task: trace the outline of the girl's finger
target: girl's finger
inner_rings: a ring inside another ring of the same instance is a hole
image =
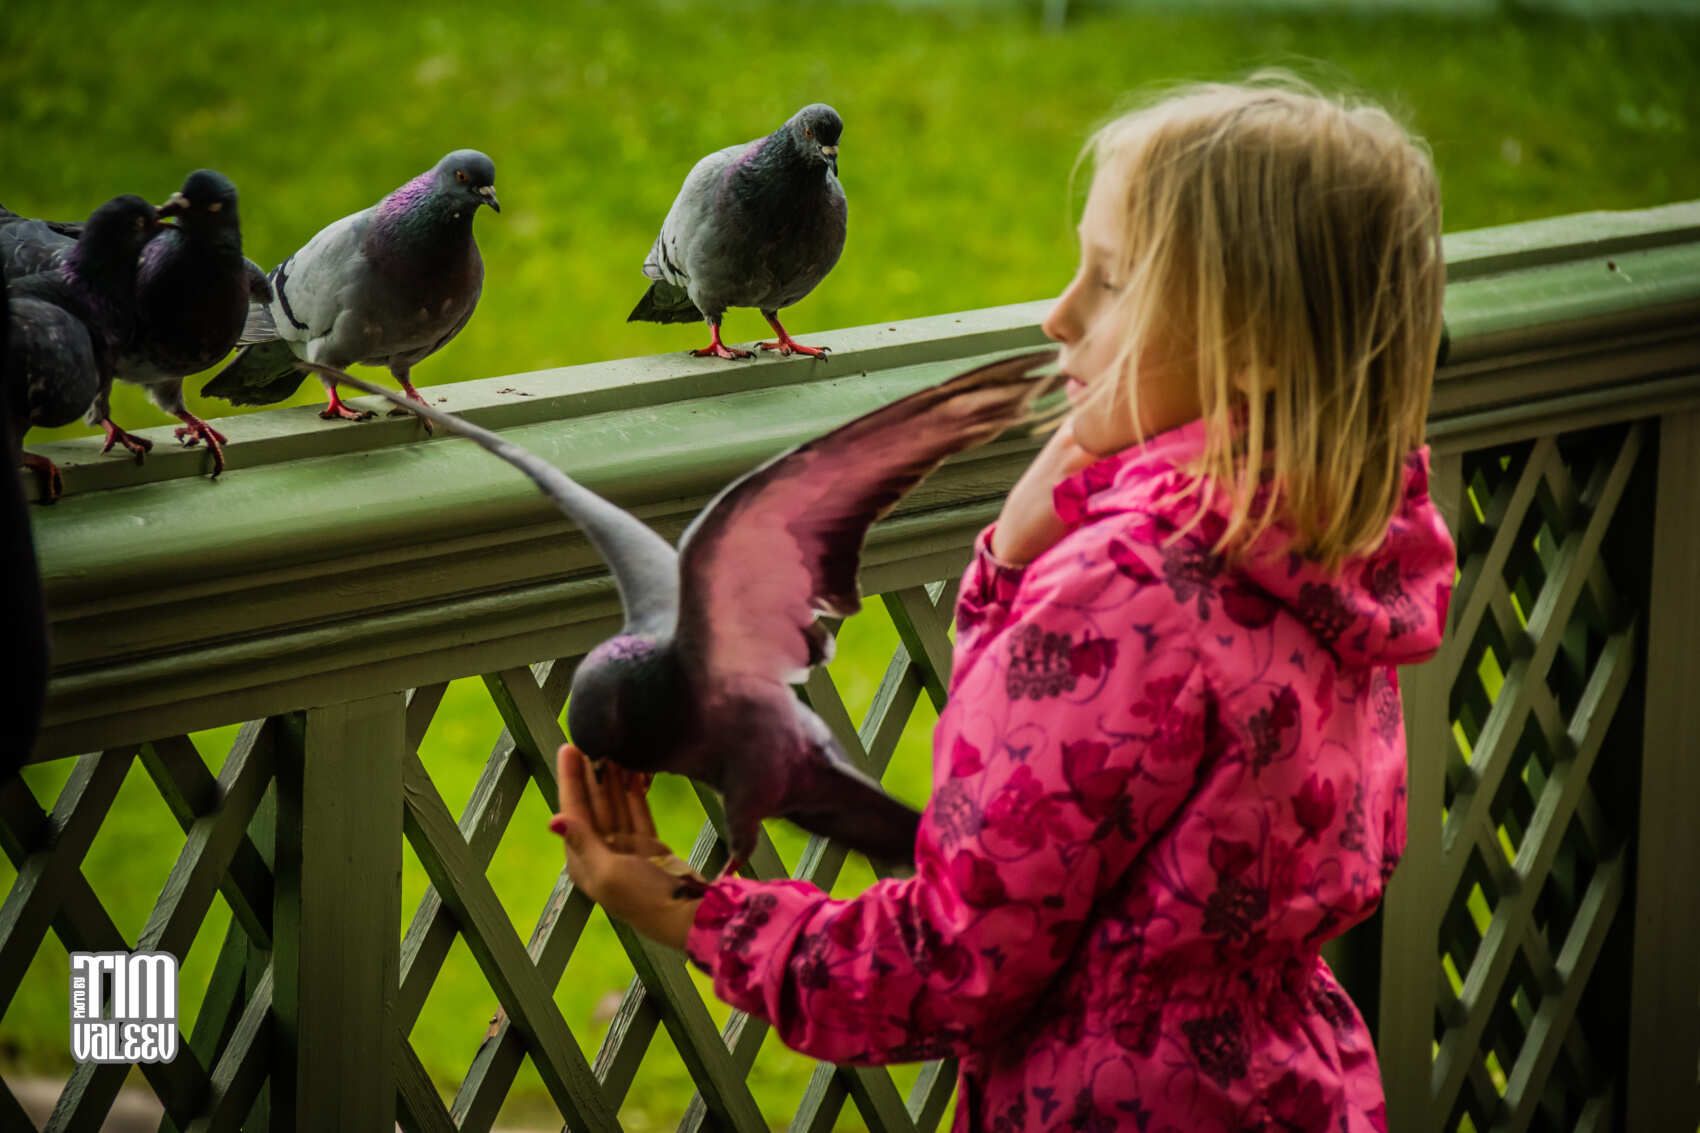
[[[630,790],[630,773],[618,765],[612,765],[605,769],[603,780],[605,800],[610,816],[609,832],[625,835],[631,834],[630,816],[626,800]]]
[[[656,828],[646,797],[647,781],[645,776],[634,776],[633,781],[625,795],[625,800],[628,816],[628,828],[638,837],[657,838]]]
[[[570,743],[560,746],[557,754],[558,794],[561,815],[569,822],[584,827],[593,826],[593,811],[586,781],[587,771],[587,762],[582,752]]]
[[[597,835],[604,835],[616,829],[614,811],[610,806],[608,788],[615,765],[605,760],[599,765],[590,764],[588,757],[583,757],[591,819]]]

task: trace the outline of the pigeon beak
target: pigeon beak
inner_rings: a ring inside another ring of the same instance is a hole
[[[190,210],[191,202],[181,191],[173,193],[167,201],[156,208],[157,215],[162,218],[180,215]]]
[[[478,193],[495,213],[499,213],[502,211],[493,186],[482,186],[477,191]]]
[[[835,160],[839,151],[839,147],[835,145],[821,147],[821,153],[828,158]]]

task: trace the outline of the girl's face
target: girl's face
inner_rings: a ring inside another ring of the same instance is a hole
[[[1125,226],[1114,192],[1105,190],[1104,182],[1117,180],[1114,169],[1095,179],[1079,227],[1081,258],[1079,269],[1041,326],[1046,336],[1061,344],[1059,366],[1069,377],[1067,395],[1075,407],[1071,417],[1075,439],[1090,452],[1107,455],[1137,442],[1134,389],[1137,382],[1137,420],[1145,437],[1196,419],[1203,411],[1194,380],[1181,369],[1164,363],[1155,348],[1148,346],[1137,361],[1117,365],[1123,338],[1121,321],[1127,281],[1120,277]]]

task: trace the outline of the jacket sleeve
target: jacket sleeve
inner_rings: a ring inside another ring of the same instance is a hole
[[[955,614],[957,634],[953,662],[951,687],[953,692],[960,677],[978,658],[986,643],[997,635],[1006,623],[1026,568],[1001,561],[991,552],[991,541],[996,524],[984,528],[976,538],[972,557],[965,571],[959,588]]]
[[[725,1001],[771,1022],[788,1046],[825,1061],[879,1063],[937,1057],[976,1050],[1021,1021],[1070,956],[1098,897],[1110,888],[1191,791],[1204,745],[1207,690],[1179,608],[1166,586],[1138,555],[1112,557],[1107,535],[1077,530],[1024,573],[1017,593],[989,595],[1001,622],[980,628],[979,653],[959,666],[957,685],[934,734],[935,789],[920,825],[915,876],[880,881],[855,899],[835,900],[805,882],[726,879],[713,885],[699,908],[686,948]],[[997,582],[971,566],[969,583]],[[963,599],[982,593],[965,584]]]

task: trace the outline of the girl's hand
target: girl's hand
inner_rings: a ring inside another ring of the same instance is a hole
[[[659,840],[646,799],[647,777],[635,775],[609,762],[598,776],[581,750],[567,743],[558,750],[559,811],[550,822],[551,829],[564,838],[568,871],[576,887],[605,909],[651,939],[682,950],[708,883]]]
[[[990,549],[997,559],[1013,566],[1024,566],[1059,540],[1065,532],[1065,527],[1055,510],[1052,493],[1058,483],[1101,458],[1083,448],[1075,439],[1073,415],[1065,419],[1023,474],[1008,496],[993,530]]]

